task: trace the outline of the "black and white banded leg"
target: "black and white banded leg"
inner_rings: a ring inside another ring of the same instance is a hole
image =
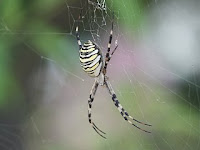
[[[101,134],[106,134],[106,133],[99,129],[92,120],[91,117],[92,102],[93,102],[95,94],[97,90],[99,84],[97,80],[95,80],[93,87],[92,87],[88,101],[88,118],[89,122],[94,130],[101,136],[104,138],[107,138]]]
[[[113,27],[113,21],[112,19],[111,32],[110,30],[109,42],[108,43],[106,55],[104,68],[103,69],[103,73],[105,76],[106,72],[107,66],[110,59],[110,50],[112,41]]]
[[[80,36],[78,32],[78,25],[76,28],[76,36],[79,47],[80,50],[82,47],[81,41],[80,40]]]
[[[108,43],[106,55],[104,69],[103,67],[103,72],[104,76],[106,73],[108,64],[111,58],[118,46],[117,44],[116,46],[110,55],[111,44],[112,42],[113,26],[113,21],[112,19],[111,32],[110,30],[109,42]]]
[[[148,126],[152,126],[149,124],[147,124],[137,120],[128,114],[119,102],[113,89],[110,83],[107,79],[105,79],[105,83],[108,90],[110,94],[115,105],[124,119],[125,120],[130,123],[130,124],[134,126],[140,130],[144,131],[145,132],[150,133],[152,132],[143,129],[139,127],[129,120],[127,119],[129,118],[134,121],[135,121],[140,124]]]

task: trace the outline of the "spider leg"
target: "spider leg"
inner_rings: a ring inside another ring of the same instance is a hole
[[[147,124],[137,120],[128,114],[127,111],[126,112],[122,106],[122,110],[126,116],[135,121],[141,124],[148,126],[153,126],[149,124]],[[114,96],[114,95],[113,94],[113,96]],[[115,96],[116,96],[116,95],[115,94]],[[120,103],[120,105],[121,105],[121,104]]]
[[[118,45],[116,45],[115,49],[114,49],[108,59],[108,63],[109,62],[114,53],[118,47]]]
[[[107,88],[109,92],[112,97],[112,99],[115,105],[124,119],[125,120],[130,123],[130,124],[134,126],[140,130],[145,131],[143,132],[152,133],[139,127],[129,120],[128,120],[127,116],[128,117],[134,121],[137,121],[135,122],[148,126],[152,126],[150,125],[137,120],[128,114],[119,102],[113,89],[112,88],[112,87],[109,81],[107,80],[105,80],[105,83]]]
[[[112,96],[112,99],[116,107],[117,107],[124,119],[125,120],[129,122],[130,124],[143,131],[148,133],[152,133],[139,127],[133,123],[129,120],[128,121],[126,112],[122,106],[117,99],[116,95],[114,93]],[[132,119],[135,121],[141,124],[151,126],[147,124],[145,124],[135,119]]]
[[[99,84],[97,80],[95,80],[94,84],[90,93],[90,95],[88,101],[88,118],[89,122],[92,127],[101,137],[106,138],[106,137],[102,135],[102,133],[105,134],[107,134],[101,130],[96,126],[94,122],[92,122],[91,115],[92,103],[94,99],[95,94],[97,90]]]
[[[115,51],[118,47],[118,45],[116,45],[116,46],[112,53],[111,54],[110,59],[111,57],[114,53]]]
[[[99,131],[102,131],[100,130],[96,127],[95,129],[95,123],[94,126],[92,126],[95,131],[102,137],[106,139],[106,137],[102,135]],[[103,133],[105,134],[104,131]]]
[[[80,36],[78,30],[78,24],[75,30],[76,32],[77,43],[78,41],[79,49],[83,48],[82,47],[82,45],[80,40]],[[78,20],[80,20],[81,15],[80,13]]]
[[[111,28],[109,39],[107,51],[106,55],[104,69],[103,70],[104,76],[106,73],[106,71],[108,63],[111,57],[110,56],[110,50],[112,41],[113,27],[114,13],[113,16]],[[116,51],[116,48],[115,49]]]
[[[121,112],[120,112],[122,116],[124,119],[125,120],[129,123],[134,126],[140,130],[141,130],[147,133],[151,133],[151,132],[143,129],[139,127],[133,123],[129,120],[127,118],[123,112],[122,110]]]
[[[81,41],[80,40],[80,36],[78,32],[78,25],[76,28],[76,36],[79,47],[80,50],[82,47]]]

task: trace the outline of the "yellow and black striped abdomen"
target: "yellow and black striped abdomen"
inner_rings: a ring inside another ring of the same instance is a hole
[[[80,50],[80,59],[81,65],[84,71],[90,75],[90,76],[95,77],[99,76],[99,75],[101,71],[103,66],[103,62],[102,55],[99,48],[93,43],[89,40],[88,42],[84,43],[81,49]]]

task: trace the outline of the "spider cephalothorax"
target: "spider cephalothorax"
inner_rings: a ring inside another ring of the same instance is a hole
[[[76,28],[76,36],[79,47],[80,59],[81,65],[83,69],[89,76],[94,77],[95,77],[95,81],[90,93],[90,95],[88,101],[88,116],[89,122],[93,128],[98,134],[104,138],[106,137],[102,134],[106,134],[104,132],[98,128],[92,120],[91,117],[91,113],[92,103],[99,84],[101,85],[105,85],[107,88],[112,98],[112,100],[117,108],[124,119],[132,125],[141,130],[145,132],[150,133],[150,132],[143,129],[137,126],[137,125],[130,121],[131,120],[132,120],[140,124],[142,124],[148,126],[152,126],[149,124],[147,124],[139,121],[135,119],[127,113],[127,112],[122,106],[119,102],[115,93],[109,81],[107,75],[106,77],[107,66],[111,58],[118,46],[116,46],[114,50],[110,54],[110,49],[112,40],[113,28],[113,19],[112,21],[112,25],[110,33],[107,51],[104,61],[103,58],[100,48],[94,43],[89,40],[85,43],[82,46],[80,39],[80,37],[78,31],[78,25]]]

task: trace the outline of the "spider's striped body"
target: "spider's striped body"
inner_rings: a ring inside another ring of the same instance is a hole
[[[86,73],[88,73],[89,76],[94,77],[98,77],[100,74],[103,66],[103,62],[102,55],[100,50],[97,46],[97,45],[92,42],[89,39],[88,42],[84,43],[80,50],[79,49],[80,57],[80,62],[83,69]]]

